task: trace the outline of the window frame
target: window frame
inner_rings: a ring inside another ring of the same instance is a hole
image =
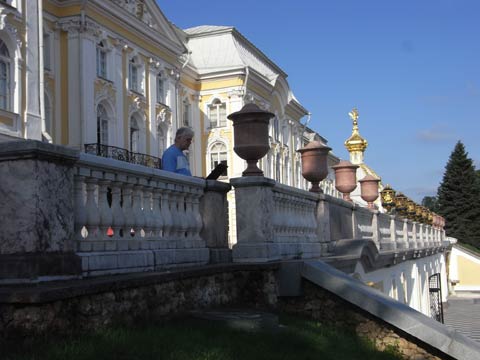
[[[8,47],[4,41],[0,38],[0,110],[12,112],[11,95],[12,91],[11,86],[12,64],[13,60],[10,55],[10,51]],[[3,65],[5,72],[3,77],[3,72],[2,65]]]
[[[209,128],[218,128],[225,127],[227,126],[226,117],[226,102],[222,102],[219,98],[215,98],[208,106],[209,126]],[[216,120],[212,121],[212,114],[215,113],[215,119]],[[223,114],[221,108],[224,108]]]

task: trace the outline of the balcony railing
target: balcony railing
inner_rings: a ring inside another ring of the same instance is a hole
[[[85,153],[118,160],[141,165],[153,168],[161,169],[161,159],[157,157],[152,156],[145,154],[132,152],[128,150],[123,148],[95,143],[85,144]]]

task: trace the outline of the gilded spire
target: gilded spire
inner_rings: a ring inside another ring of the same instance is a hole
[[[349,114],[350,118],[352,119],[353,123],[352,135],[345,141],[345,145],[347,149],[350,153],[355,152],[364,152],[368,145],[368,143],[360,134],[358,128],[358,111],[355,107]]]

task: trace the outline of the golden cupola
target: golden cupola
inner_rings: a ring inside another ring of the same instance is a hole
[[[354,164],[358,165],[363,163],[363,154],[369,143],[360,135],[358,128],[358,111],[355,107],[349,114],[350,118],[352,119],[353,123],[352,135],[345,141],[345,146],[350,154],[350,162]]]

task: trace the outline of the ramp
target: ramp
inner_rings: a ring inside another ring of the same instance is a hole
[[[301,272],[302,277],[319,286],[333,293],[348,302],[355,305],[374,316],[448,355],[456,359],[480,359],[480,344],[466,337],[438,322],[366,285],[346,274],[321,261],[313,260],[304,262]]]

